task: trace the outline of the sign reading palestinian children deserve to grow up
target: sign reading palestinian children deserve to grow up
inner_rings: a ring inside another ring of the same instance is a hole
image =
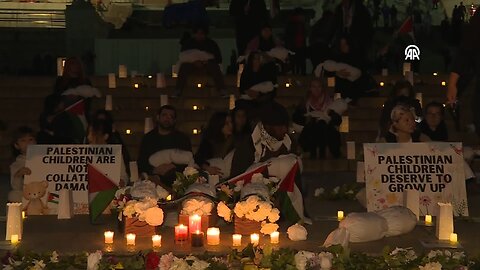
[[[396,205],[403,205],[404,200],[403,196],[405,190],[418,190],[420,194],[420,215],[437,215],[438,207],[436,202],[450,202],[453,206],[454,215],[468,216],[468,209],[465,185],[463,150],[462,143],[431,142],[429,143],[394,143],[364,144],[366,190],[368,211],[373,211]]]
[[[26,167],[31,170],[31,175],[25,175],[23,204],[28,214],[57,214],[57,209],[59,198],[59,194],[62,189],[72,190],[74,209],[74,214],[88,214],[88,165],[90,164],[117,184],[119,183],[122,158],[121,151],[121,145],[32,145],[27,149]]]

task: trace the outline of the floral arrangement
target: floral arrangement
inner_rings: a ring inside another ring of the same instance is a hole
[[[70,254],[60,254],[56,252],[41,254],[25,253],[18,250],[13,253],[8,252],[1,260],[3,270],[25,269],[30,270],[60,270],[69,269],[108,270],[125,269],[134,270],[209,270],[250,269],[293,270],[327,270],[331,269],[342,270],[374,269],[379,270],[456,270],[477,269],[480,264],[479,258],[469,258],[462,252],[453,252],[449,250],[434,250],[424,254],[420,254],[409,248],[384,249],[383,255],[379,256],[367,255],[363,253],[353,253],[338,246],[333,246],[318,253],[306,251],[298,251],[287,248],[273,249],[269,244],[262,247],[255,247],[249,245],[241,251],[233,250],[228,254],[221,256],[214,256],[207,254],[195,256],[176,257],[173,253],[161,254],[151,251],[138,252],[129,256],[118,256],[111,254],[105,254],[100,251],[90,253]]]
[[[275,231],[277,231],[279,227],[276,223],[280,217],[280,211],[276,208],[274,208],[271,202],[263,200],[258,196],[254,195],[250,195],[244,200],[237,203],[233,210],[237,218],[243,218],[254,221],[261,222],[261,228],[260,232],[264,234],[270,234]],[[222,213],[218,216],[224,216],[223,210]]]
[[[158,207],[158,202],[156,198],[147,197],[140,199],[134,199],[131,193],[131,189],[132,188],[128,187],[123,189],[118,190],[113,201],[113,205],[115,209],[118,213],[118,220],[122,221],[124,216],[130,218],[138,218],[138,220],[147,222],[150,226],[160,226],[163,222],[164,214],[162,209]]]
[[[175,194],[176,198],[180,198],[184,196],[185,195],[187,190],[192,184],[197,183],[207,183],[207,180],[203,177],[201,177],[197,169],[196,169],[192,167],[186,167],[183,173],[176,173],[176,179],[173,183],[172,188]]]
[[[182,205],[182,209],[179,214],[191,216],[192,215],[206,216],[211,214],[214,205],[213,201],[205,197],[201,196],[196,196],[187,199],[183,201]]]
[[[354,184],[345,184],[341,186],[336,186],[335,188],[328,192],[323,188],[319,188],[315,189],[314,193],[314,197],[316,197],[325,200],[356,200],[356,196],[362,187],[361,185],[357,183],[352,183]]]

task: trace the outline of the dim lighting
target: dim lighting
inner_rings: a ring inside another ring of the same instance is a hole
[[[285,85],[286,88],[289,88],[290,87],[290,83],[287,82]]]
[[[192,130],[192,134],[197,135],[198,133],[198,128],[197,130],[196,128]]]
[[[148,75],[148,77],[150,80],[153,76],[152,75]]]
[[[131,133],[131,130],[129,129],[127,129],[125,133],[128,135],[132,134]]]
[[[148,111],[149,109],[148,105],[147,107],[146,105],[145,110]]]
[[[444,109],[446,106],[446,104],[443,104]]]
[[[438,74],[439,73],[435,72],[434,71],[433,76],[437,76]]]
[[[171,201],[172,199],[172,195],[170,194],[166,197],[166,201]]]
[[[385,85],[384,82],[380,82],[380,86],[383,87]]]
[[[139,84],[137,83],[135,83],[134,86],[135,89],[138,89],[139,88]]]
[[[202,86],[201,82],[200,84],[199,82],[197,85],[197,88],[201,88]]]
[[[198,110],[199,109],[197,105],[193,105],[193,110]]]
[[[441,84],[442,86],[446,86],[446,82],[444,81],[442,81]]]

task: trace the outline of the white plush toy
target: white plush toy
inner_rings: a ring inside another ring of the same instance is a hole
[[[180,52],[179,57],[179,63],[192,63],[198,61],[207,61],[213,59],[214,57],[212,54],[201,50],[195,49],[190,49],[192,50],[187,50]]]
[[[408,233],[412,231],[415,227],[417,223],[417,218],[415,214],[409,209],[405,207],[401,206],[394,206],[375,212],[381,216],[387,221],[388,229],[385,236],[387,237],[400,235]]]
[[[269,81],[266,81],[259,83],[249,88],[252,90],[261,93],[267,93],[272,92],[277,85],[274,85],[273,82]],[[240,97],[240,98],[246,100],[251,100],[252,98],[246,94],[245,94]]]
[[[151,166],[156,167],[163,164],[171,163],[179,165],[187,165],[192,166],[195,164],[192,152],[176,149],[167,149],[156,152],[149,157],[149,162]]]
[[[337,62],[330,60],[323,61],[325,62],[319,64],[315,69],[314,73],[316,77],[320,77],[321,74],[323,70],[325,70],[331,72],[335,72],[343,70],[347,71],[349,74],[349,76],[344,77],[340,74],[337,74],[338,77],[352,81],[352,82],[357,80],[362,74],[361,70],[350,65],[343,63]]]
[[[230,176],[232,163],[235,150],[232,150],[231,152],[227,154],[224,158],[215,158],[207,160],[207,161],[210,165],[210,166],[219,168],[223,175],[222,179],[227,178]]]
[[[268,55],[281,61],[285,63],[289,55],[295,55],[295,53],[286,49],[287,48],[281,47],[276,47],[267,52],[267,56]]]
[[[70,88],[63,92],[62,95],[72,95],[81,96],[85,98],[96,97],[100,97],[102,96],[99,90],[89,85],[81,85],[79,86],[74,88]]]
[[[313,111],[309,112],[304,116],[309,116],[317,119],[326,121],[327,123],[331,121],[331,117],[327,114],[330,109],[340,115],[342,115],[346,112],[348,108],[348,103],[352,100],[348,98],[345,99],[337,99],[332,102],[324,111]]]
[[[323,245],[325,247],[329,247],[333,245],[340,245],[343,247],[348,247],[348,245],[350,237],[349,232],[347,229],[343,228],[338,228],[329,234]]]

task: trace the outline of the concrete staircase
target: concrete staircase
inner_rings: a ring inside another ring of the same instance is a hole
[[[113,112],[116,130],[122,134],[133,160],[137,158],[139,145],[143,134],[145,117],[154,117],[155,113],[160,106],[160,94],[170,94],[174,90],[175,79],[167,78],[167,86],[164,90],[155,88],[156,78],[139,77],[124,79],[117,79],[117,88],[108,90],[108,79],[104,77],[93,77],[91,83],[105,95],[113,95]],[[22,124],[38,129],[38,118],[42,110],[44,97],[51,93],[55,81],[54,77],[1,77],[0,98],[2,102],[0,109],[1,120],[6,122],[8,129],[0,144],[0,172],[8,172],[8,166],[12,160],[10,133]],[[194,149],[199,145],[201,134],[192,134],[193,129],[201,130],[206,124],[211,114],[219,110],[228,111],[228,99],[220,98],[213,88],[210,80],[200,77],[195,77],[189,83],[190,87],[185,91],[183,98],[168,101],[179,110],[178,117],[178,129],[190,135]],[[377,81],[386,83],[380,90],[380,96],[374,97],[362,98],[355,108],[350,108],[346,114],[349,118],[349,133],[342,133],[343,146],[347,140],[357,142],[357,157],[361,159],[362,143],[375,141],[381,108],[394,82],[401,77],[394,75],[386,77],[377,76]],[[305,95],[308,88],[309,77],[284,76],[279,78],[279,87],[277,100],[291,111]],[[445,76],[422,75],[417,77],[416,90],[423,93],[423,105],[433,100],[444,102],[446,87],[440,84],[446,80]],[[333,171],[355,171],[357,162],[344,158],[334,160],[321,160],[313,161],[305,159],[305,170],[310,171],[322,172]],[[473,134],[454,132],[453,121],[447,116],[447,123],[450,128],[450,138],[455,141],[461,141],[468,145],[477,145],[477,137]],[[236,92],[236,78],[232,76],[226,76],[226,84],[232,93]],[[105,98],[93,100],[93,110],[104,108]],[[346,146],[342,147],[344,157],[346,157]],[[196,83],[202,83],[203,87],[197,88]],[[287,81],[291,83],[290,87],[284,87]],[[139,88],[135,89],[133,84],[139,84]],[[131,130],[131,134],[126,134],[127,129]],[[193,110],[193,106],[197,106],[199,110]]]

